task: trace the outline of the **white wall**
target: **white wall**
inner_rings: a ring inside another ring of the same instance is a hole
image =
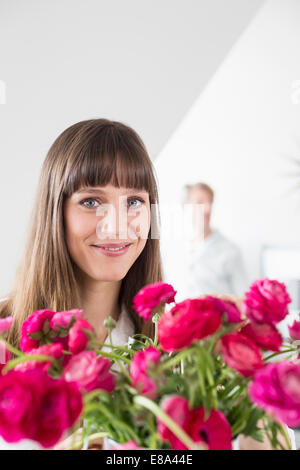
[[[1,213],[0,258],[0,298],[9,287],[20,253],[41,165],[49,146],[62,130],[75,122],[95,117],[105,117],[126,122],[140,133],[154,158],[233,44],[263,2],[258,0],[113,0],[0,0],[0,187]],[[4,81],[6,85],[6,103],[2,105]]]
[[[300,245],[300,83],[295,82],[300,79],[300,2],[296,0],[270,0],[261,9],[235,45],[205,89],[200,95],[156,160],[156,170],[159,176],[161,202],[179,201],[183,184],[203,179],[215,188],[217,194],[213,223],[242,247],[251,281],[259,276],[259,254],[262,244]],[[180,259],[178,263],[176,252],[178,246],[166,244],[164,254],[168,263],[167,270],[169,279],[178,284],[182,281]],[[299,168],[288,159],[293,156],[299,158]]]

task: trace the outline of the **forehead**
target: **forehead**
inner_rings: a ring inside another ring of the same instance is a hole
[[[187,198],[190,199],[208,200],[211,200],[211,196],[209,192],[205,189],[203,189],[195,187],[196,188],[190,188],[187,195]]]

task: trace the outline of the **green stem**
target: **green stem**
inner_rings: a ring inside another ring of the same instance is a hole
[[[284,438],[287,445],[287,450],[291,450],[291,448],[292,448],[290,439],[284,426],[280,425],[279,424],[280,431]]]
[[[139,405],[149,410],[166,425],[183,444],[190,450],[204,450],[204,446],[200,445],[199,443],[195,443],[185,432],[179,425],[154,402],[144,396],[138,396],[134,397],[134,402]]]
[[[94,345],[110,347],[110,348],[115,349],[128,353],[132,354],[135,352],[130,349],[120,346],[116,346],[109,344],[101,342],[94,340],[89,343],[92,345]]]
[[[18,364],[29,361],[33,361],[33,360],[37,361],[46,362],[52,361],[51,362],[55,363],[56,366],[59,366],[59,364],[56,360],[56,359],[50,356],[43,355],[39,355],[33,356],[35,355],[28,356],[30,355],[23,355],[25,356],[21,357],[9,361],[2,371],[3,374],[12,369]]]
[[[174,357],[166,362],[160,365],[158,368],[161,370],[169,369],[171,367],[178,364],[183,359],[191,354],[191,349],[187,349],[179,353]]]
[[[158,322],[155,322],[155,333],[154,342],[154,346],[156,347],[158,343]]]
[[[119,356],[118,356],[113,353],[107,353],[101,350],[96,350],[95,352],[100,355],[105,357],[110,358],[116,359],[116,363],[119,365],[120,369],[129,381],[130,382],[132,382],[132,380],[129,374],[123,366],[120,361],[120,360]],[[122,358],[122,360],[128,364],[130,364],[130,360],[126,358]]]
[[[17,349],[10,345],[10,343],[9,343],[3,338],[1,338],[1,340],[6,346],[8,350],[17,356],[25,356],[25,354]]]
[[[121,359],[122,361],[128,363],[126,364],[130,364],[131,361],[127,358],[123,357],[121,357],[113,353],[103,352],[105,351],[99,350],[95,350],[96,353],[105,357],[110,358],[117,360],[117,361]]]
[[[293,348],[290,348],[283,351],[277,352],[276,352],[270,355],[265,358],[264,357],[264,362],[265,362],[272,358],[282,354],[286,353],[290,351],[297,352],[297,349]]]

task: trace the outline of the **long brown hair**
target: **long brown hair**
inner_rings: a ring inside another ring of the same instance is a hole
[[[150,204],[156,204],[156,209],[151,216],[151,225],[156,224],[155,231],[159,230],[160,220],[158,194],[154,168],[142,140],[134,130],[122,123],[103,119],[91,119],[74,124],[59,135],[49,150],[42,167],[29,227],[24,253],[16,273],[12,289],[7,298],[0,306],[0,318],[12,314],[14,318],[13,327],[10,333],[9,341],[17,347],[19,343],[21,325],[28,316],[37,310],[46,308],[55,311],[61,311],[76,308],[80,305],[79,287],[76,275],[76,267],[70,256],[65,239],[63,208],[65,198],[69,197],[82,186],[104,186],[110,183],[117,187],[121,186],[146,190],[149,194]],[[119,296],[119,305],[124,304],[135,326],[135,333],[141,333],[153,338],[155,325],[150,321],[146,323],[132,308],[133,297],[143,286],[162,280],[163,276],[159,238],[148,237],[145,247],[122,281]]]

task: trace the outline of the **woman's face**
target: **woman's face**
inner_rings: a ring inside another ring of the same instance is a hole
[[[65,201],[64,210],[66,241],[71,256],[76,265],[87,275],[94,280],[115,281],[123,279],[146,245],[150,227],[150,204],[148,191],[136,190],[123,187],[119,188],[109,184],[104,186],[81,188]],[[114,250],[108,250],[108,245]],[[123,247],[118,252],[117,247]]]

